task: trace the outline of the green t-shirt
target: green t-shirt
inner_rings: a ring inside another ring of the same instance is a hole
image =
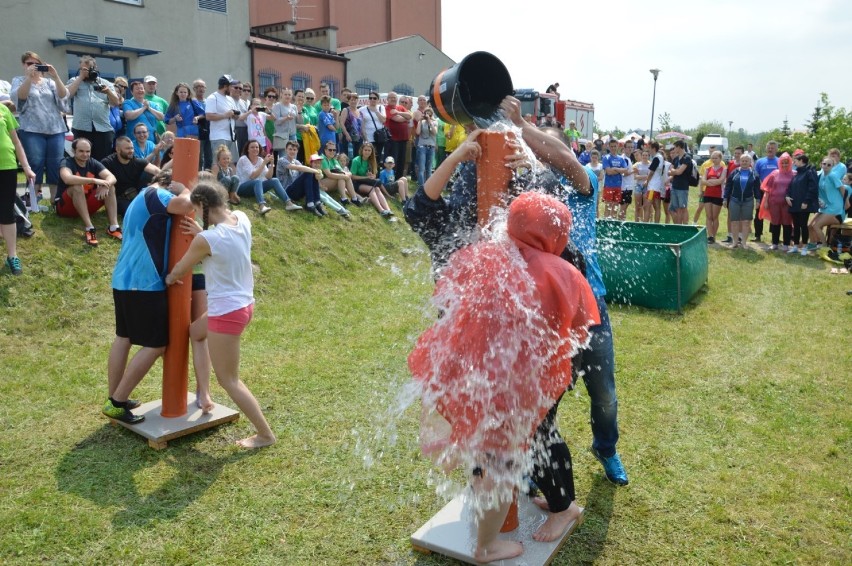
[[[318,126],[318,113],[313,106],[305,105],[302,112],[305,124],[309,124],[314,126]]]
[[[336,158],[329,158],[324,155],[322,158],[322,162],[321,169],[326,169],[330,170],[334,169],[338,169],[343,170],[340,164]]]
[[[0,170],[17,170],[17,163],[15,149],[12,139],[12,134],[19,126],[17,121],[9,109],[4,105],[0,103]]]
[[[362,156],[357,156],[352,160],[350,167],[350,172],[355,176],[362,177],[366,177],[370,171],[370,165],[369,160],[360,158]]]
[[[341,111],[341,104],[339,99],[335,98],[331,98],[331,106],[339,112]],[[322,101],[318,100],[313,106],[314,111],[318,115],[322,111],[321,102]]]
[[[169,106],[168,102],[164,99],[156,95],[145,94],[144,98],[150,102],[156,104],[158,112],[165,114]],[[160,137],[166,130],[166,124],[162,121],[158,121],[157,126],[157,133]]]

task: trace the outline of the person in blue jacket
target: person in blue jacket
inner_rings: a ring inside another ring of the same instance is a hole
[[[727,179],[723,198],[731,223],[731,231],[735,238],[731,248],[745,248],[747,243],[755,210],[755,201],[760,199],[761,194],[760,183],[760,178],[753,168],[752,158],[747,154],[743,154],[740,159],[740,166],[731,172]]]

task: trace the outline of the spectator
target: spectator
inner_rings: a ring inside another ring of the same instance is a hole
[[[792,232],[792,218],[788,210],[789,206],[786,202],[787,191],[795,174],[792,169],[793,161],[789,154],[785,152],[778,160],[779,168],[768,175],[763,181],[761,186],[764,196],[760,212],[763,217],[770,220],[769,230],[772,238],[770,250],[779,250],[779,243],[786,252],[790,244]],[[783,240],[780,239],[783,231]]]
[[[67,126],[62,114],[67,91],[56,70],[52,65],[43,63],[42,59],[34,52],[27,51],[21,57],[25,75],[12,78],[10,97],[19,111],[19,125],[18,136],[27,156],[28,161],[35,174],[35,191],[40,195],[45,176],[52,200],[56,197],[56,188],[59,181],[59,169],[64,153],[64,145]],[[41,72],[39,68],[47,68]]]
[[[124,224],[127,236],[121,247],[112,277],[113,297],[116,317],[115,336],[110,352],[108,366],[109,398],[102,411],[106,416],[130,424],[141,423],[145,417],[131,412],[142,403],[129,398],[133,391],[164,351],[168,343],[168,310],[164,278],[168,268],[165,259],[168,255],[171,215],[186,215],[192,212],[189,191],[179,183],[171,182],[170,174],[164,173],[157,177],[154,184],[146,189],[132,202],[125,215]],[[127,364],[132,344],[141,347]]]
[[[396,195],[401,202],[407,202],[408,198],[408,178],[404,176],[398,179],[395,176],[395,164],[393,158],[388,155],[383,162],[384,167],[379,177],[383,185],[390,195]]]
[[[115,131],[110,121],[111,107],[118,107],[119,101],[112,84],[100,77],[94,57],[85,55],[80,58],[79,70],[76,78],[67,83],[68,96],[73,102],[73,110],[72,133],[75,138],[86,137],[92,144],[92,157],[100,161],[112,152]]]
[[[418,187],[422,187],[426,181],[432,174],[438,127],[431,108],[426,108],[422,113],[420,119],[417,124],[416,131],[417,148],[416,171],[418,183]]]
[[[368,104],[358,109],[362,119],[362,138],[364,142],[368,142],[372,144],[376,153],[377,159],[380,159],[383,154],[385,142],[376,142],[375,136],[375,132],[385,126],[387,119],[384,108],[379,103],[379,95],[376,91],[371,91],[368,96]]]
[[[247,114],[246,121],[249,141],[257,141],[267,153],[272,153],[272,146],[271,141],[266,136],[266,130],[265,125],[270,115],[266,112],[267,108],[262,106],[260,99],[254,97],[251,101],[249,110]],[[265,111],[260,111],[262,107]]]
[[[578,159],[581,165],[588,165],[590,161],[590,153],[594,145],[591,141],[588,140],[584,142],[584,150],[578,155]]]
[[[637,148],[634,153],[635,158],[634,169],[635,182],[634,191],[635,222],[649,222],[651,208],[648,199],[648,184],[650,168],[650,154],[648,150],[641,150]]]
[[[298,110],[292,100],[293,94],[290,88],[282,88],[280,95],[280,99],[273,104],[271,111],[275,127],[273,142],[273,150],[280,153],[284,151],[287,146],[287,142],[296,141],[297,137],[296,132],[296,119],[298,115]]]
[[[235,122],[234,127],[236,144],[238,148],[243,148],[248,140],[248,129],[246,120],[251,106],[252,88],[250,84],[234,80],[231,84],[231,95],[235,102],[236,108],[239,114]]]
[[[788,188],[785,200],[792,218],[792,224],[791,245],[788,249],[788,253],[795,253],[799,250],[798,246],[801,242],[801,255],[807,255],[806,247],[809,239],[808,220],[810,213],[818,211],[819,178],[813,166],[809,165],[809,157],[798,149],[794,154],[793,160],[796,166],[795,175]]]
[[[672,161],[672,169],[669,174],[672,181],[671,201],[669,209],[673,214],[673,223],[685,225],[689,219],[688,206],[689,186],[689,182],[692,175],[692,170],[695,166],[693,161],[686,152],[686,143],[682,140],[676,140],[671,153],[674,157]]]
[[[134,137],[133,142],[135,156],[141,159],[145,159],[149,162],[158,162],[159,153],[155,145],[149,138],[149,131],[147,126],[142,123],[138,123],[134,128],[133,133]]]
[[[343,107],[340,114],[339,119],[342,128],[341,137],[341,153],[346,153],[355,156],[359,155],[362,142],[362,119],[357,107],[358,99],[358,95],[354,93],[349,93],[349,104]]]
[[[712,145],[708,148],[708,159],[699,166],[698,175],[698,186],[699,192],[698,205],[693,217],[693,224],[697,224],[705,208],[704,193],[704,181],[706,170],[712,165],[712,159],[709,158],[716,149],[716,145]],[[720,164],[724,167],[726,164],[723,162]]]
[[[845,190],[843,184],[843,177],[845,173],[845,165],[834,160],[831,156],[827,155],[821,160],[821,169],[818,175],[818,189],[819,211],[809,222],[809,242],[807,246],[807,252],[811,252],[826,244],[824,228],[833,224],[838,224],[843,222],[845,218]]]
[[[579,141],[581,137],[581,133],[576,128],[576,123],[574,120],[570,120],[567,128],[565,128],[564,132],[567,137],[569,141],[569,145],[577,154],[579,151]]]
[[[315,93],[311,88],[306,88],[304,92],[305,96],[305,104],[302,108],[303,119],[304,123],[315,127],[318,126],[318,111],[316,107],[318,103]]]
[[[11,112],[16,112],[16,106],[12,101],[10,97],[11,88],[11,84],[7,81],[0,79],[0,103],[7,107]]]
[[[160,173],[160,169],[145,159],[136,157],[133,143],[127,136],[120,136],[115,143],[116,151],[102,161],[103,166],[115,177],[115,191],[118,215],[124,215],[131,202],[136,196],[147,184],[148,180]]]
[[[210,146],[210,124],[206,117],[206,82],[199,78],[194,81],[192,85],[193,95],[193,100],[202,111],[198,116],[198,137],[201,149],[200,154],[200,166],[202,170],[208,170],[212,167],[213,161],[212,149]]]
[[[199,139],[199,129],[198,127],[199,119],[204,116],[205,112],[204,106],[197,101],[191,98],[189,84],[181,82],[175,88],[171,96],[171,99],[164,117],[165,122],[176,127],[176,131],[177,137],[186,138]]]
[[[148,102],[150,108],[156,109],[158,113],[156,130],[151,130],[156,140],[159,140],[166,130],[165,122],[163,121],[165,113],[168,107],[168,102],[163,98],[156,94],[158,83],[157,79],[153,75],[149,75],[144,78],[144,97]]]
[[[320,185],[323,190],[327,192],[337,188],[340,200],[343,205],[347,205],[351,202],[360,207],[363,201],[357,196],[352,179],[351,173],[345,173],[336,158],[337,150],[335,142],[328,141],[323,147],[323,152],[321,168],[324,178],[320,181]]]
[[[341,100],[333,97],[330,88],[329,84],[325,82],[320,82],[320,88],[319,99],[314,104],[314,110],[317,115],[322,111],[322,98],[328,96],[331,107],[335,110],[337,115],[339,115],[342,109]]]
[[[741,157],[745,152],[745,148],[741,145],[735,147],[732,159],[727,166],[726,178],[730,178],[730,177],[734,170],[738,169]],[[723,243],[728,244],[732,244],[733,242],[730,214],[727,214],[727,236]]]
[[[240,178],[236,175],[236,171],[232,165],[232,156],[227,146],[223,144],[217,148],[216,152],[215,161],[212,167],[211,173],[215,175],[218,182],[224,186],[228,193],[228,201],[233,204],[240,204],[240,198],[237,193],[240,183]]]
[[[249,140],[243,148],[243,153],[237,164],[237,175],[241,181],[237,193],[242,196],[254,195],[258,204],[260,215],[266,215],[271,209],[266,202],[265,193],[272,189],[278,198],[284,203],[286,211],[302,210],[302,207],[293,203],[277,178],[273,177],[272,154],[263,155],[262,149],[257,141]]]
[[[774,171],[778,169],[778,158],[776,157],[777,147],[777,142],[773,141],[769,141],[766,145],[766,155],[755,162],[754,168],[760,178],[761,183]],[[753,242],[761,242],[763,230],[763,219],[756,212],[754,220],[754,226],[755,234]],[[763,189],[761,189],[757,198],[757,202],[758,212],[762,207]]]
[[[701,180],[704,191],[703,192],[704,203],[707,219],[707,223],[708,243],[712,244],[716,242],[715,238],[717,234],[719,225],[719,216],[723,203],[722,195],[727,179],[727,170],[722,158],[722,153],[719,151],[712,151],[709,161],[711,165],[704,169]]]
[[[17,227],[14,209],[17,186],[17,165],[16,158],[20,163],[27,180],[31,182],[35,179],[35,173],[29,166],[26,154],[16,132],[18,124],[12,113],[6,105],[0,105],[0,235],[5,241],[7,256],[5,263],[13,275],[19,275],[23,273],[21,262],[18,256],[16,247]]]
[[[731,221],[731,228],[735,239],[733,249],[746,247],[754,210],[755,201],[759,194],[760,178],[752,168],[752,159],[747,153],[740,157],[740,166],[727,177],[723,199]]]
[[[151,102],[145,98],[145,86],[138,81],[132,81],[130,86],[132,98],[124,101],[123,108],[127,131],[132,132],[136,137],[136,128],[137,124],[143,124],[149,134],[156,131],[159,123],[164,118],[164,114],[158,109],[157,104]]]
[[[128,86],[127,78],[122,77],[116,77],[113,84],[117,102],[115,105],[110,106],[110,122],[113,128],[114,137],[123,136],[127,135],[125,124],[125,119],[123,111],[123,107]]]
[[[743,152],[746,154],[750,156],[752,160],[752,161],[756,161],[757,157],[755,152],[753,149],[753,144],[748,142],[747,147],[747,149]]]
[[[323,176],[321,169],[303,165],[297,158],[299,144],[295,141],[288,141],[284,151],[278,161],[276,169],[278,178],[287,194],[294,200],[304,198],[307,210],[321,218],[327,215],[322,203],[319,182]]]
[[[348,210],[340,203],[327,194],[320,184],[320,198],[323,205],[333,210],[345,220],[352,222],[352,217]],[[312,154],[310,157],[310,168],[322,171],[323,157],[317,154]]]
[[[380,214],[384,218],[394,221],[393,214],[382,191],[382,181],[377,178],[378,168],[373,147],[368,143],[361,146],[360,153],[352,162],[351,177],[357,193],[361,196],[367,198]]]
[[[434,163],[435,168],[446,158],[446,139],[444,126],[446,125],[440,118],[436,116],[436,124],[437,128],[436,137],[436,151]]]
[[[118,240],[122,240],[122,231],[118,223],[115,188],[116,178],[98,161],[91,158],[91,144],[86,138],[78,138],[72,142],[73,156],[63,160],[60,167],[56,198],[54,202],[56,211],[60,217],[71,218],[80,217],[84,224],[85,240],[89,246],[98,246],[96,231],[90,216],[102,207],[106,208],[109,225],[107,231],[108,235]]]
[[[446,155],[449,155],[463,143],[467,136],[466,132],[462,126],[452,123],[445,123],[444,125],[445,147]]]
[[[648,168],[648,178],[647,183],[648,191],[647,195],[648,207],[646,219],[649,222],[659,223],[661,216],[661,205],[662,199],[665,193],[665,185],[667,180],[666,161],[659,144],[657,141],[650,141],[649,146],[650,150],[649,154],[654,153]]]
[[[317,123],[321,145],[324,147],[329,142],[336,143],[336,139],[338,111],[333,108],[331,104],[331,97],[327,95],[323,95],[319,101],[320,111],[318,114],[318,123]]]
[[[618,220],[626,220],[627,211],[632,202],[634,189],[636,184],[633,165],[636,159],[634,155],[634,141],[628,140],[623,145],[621,157],[626,164],[627,172],[623,175],[622,184],[621,198],[618,216]]]
[[[602,164],[604,171],[604,188],[603,192],[604,212],[603,217],[615,219],[619,218],[619,212],[622,199],[622,187],[624,174],[628,172],[629,168],[629,163],[619,155],[618,146],[618,141],[612,137],[609,142],[610,153],[604,156],[602,160]]]
[[[239,115],[236,109],[236,103],[230,95],[230,90],[233,79],[228,75],[223,75],[218,80],[218,90],[206,98],[205,105],[205,116],[210,125],[210,142],[211,152],[221,145],[225,145],[232,155],[238,153],[234,141],[234,118]]]

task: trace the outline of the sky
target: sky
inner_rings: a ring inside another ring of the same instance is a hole
[[[604,131],[617,127],[622,130],[650,127],[654,81],[650,69],[660,69],[656,87],[654,130],[658,132],[659,116],[666,111],[681,128],[692,128],[705,121],[733,122],[732,129],[755,133],[781,127],[786,116],[791,129],[803,129],[824,91],[833,106],[852,109],[852,8],[841,0],[714,1],[710,3],[687,0],[666,3],[619,0],[580,3],[572,0],[526,0],[519,2],[484,0],[442,0],[442,51],[457,62],[473,51],[487,51],[498,57],[509,69],[515,88],[534,88],[543,92],[548,85],[559,82],[561,97],[595,104],[595,120]]]

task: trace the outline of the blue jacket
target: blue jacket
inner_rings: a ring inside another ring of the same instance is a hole
[[[759,176],[753,168],[749,170],[749,177],[745,187],[741,187],[740,176],[741,169],[737,168],[728,176],[723,196],[724,200],[728,201],[732,198],[740,202],[752,199],[760,198],[761,192],[761,184]]]
[[[818,211],[818,177],[814,167],[807,165],[798,168],[794,177],[786,192],[786,196],[792,200],[792,204],[789,208],[790,213],[805,212],[813,213]],[[808,205],[806,209],[800,208],[803,203]]]

